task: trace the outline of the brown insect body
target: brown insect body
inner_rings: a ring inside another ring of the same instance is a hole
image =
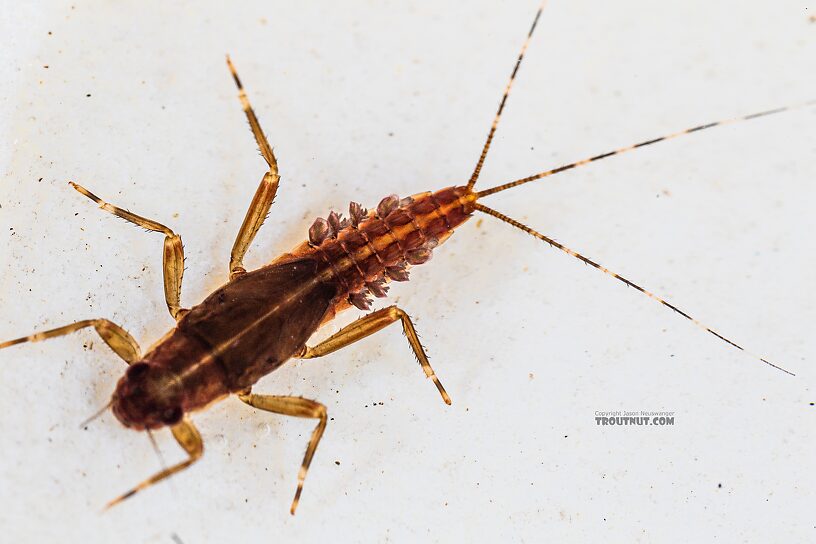
[[[446,405],[452,401],[432,368],[409,315],[396,305],[373,311],[313,346],[306,343],[318,327],[351,306],[367,310],[372,296],[385,298],[389,281],[407,281],[409,267],[427,262],[435,248],[476,211],[493,217],[594,268],[659,303],[724,342],[785,373],[791,372],[747,350],[656,294],[532,228],[480,202],[484,197],[640,148],[718,126],[753,119],[815,104],[816,100],[704,124],[599,154],[480,191],[474,190],[515,77],[542,10],[542,2],[520,52],[474,170],[467,184],[400,199],[394,195],[386,196],[371,213],[352,201],[347,220],[334,212],[310,226],[308,240],[263,267],[247,273],[242,260],[273,204],[280,180],[277,161],[231,62],[227,59],[245,114],[267,168],[237,235],[229,259],[230,280],[189,311],[182,307],[180,298],[185,256],[181,237],[165,225],[110,204],[76,183],[69,182],[73,188],[108,212],[149,231],[164,233],[163,273],[165,302],[177,325],[142,356],[139,344],[120,326],[105,318],[88,319],[0,343],[0,349],[27,342],[36,342],[91,327],[130,368],[116,386],[110,405],[114,414],[124,425],[142,431],[167,426],[188,458],[157,473],[107,504],[113,505],[193,464],[203,453],[203,440],[190,418],[185,415],[233,393],[245,404],[270,413],[317,420],[303,458],[290,513],[295,513],[308,470],[329,418],[325,404],[298,396],[257,394],[250,389],[258,380],[292,358],[313,359],[332,353],[396,323],[400,323],[409,345],[427,378],[431,379]]]
[[[451,187],[433,193],[427,192],[400,200],[392,195],[382,200],[376,211],[368,213],[354,202],[350,207],[351,220],[343,220],[333,211],[329,220],[318,220],[310,232],[310,239],[265,267],[240,275],[214,292],[182,317],[175,328],[166,335],[138,362],[132,365],[117,385],[112,401],[112,411],[125,426],[141,430],[177,424],[185,414],[202,408],[232,393],[245,391],[261,378],[304,350],[307,341],[318,327],[352,305],[367,309],[369,304],[368,293],[381,297],[386,296],[388,280],[406,281],[408,266],[426,263],[434,247],[448,238],[455,228],[468,219],[474,210],[475,194],[465,187]]]

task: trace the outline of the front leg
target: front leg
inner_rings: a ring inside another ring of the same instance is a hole
[[[105,508],[107,509],[133,496],[138,492],[175,474],[183,470],[191,465],[201,457],[203,453],[203,443],[199,431],[189,419],[185,417],[182,421],[171,427],[172,433],[178,444],[184,449],[188,456],[188,459],[161,471],[140,483],[129,491],[114,499],[107,504]]]
[[[402,324],[405,335],[416,357],[428,378],[431,378],[446,404],[451,405],[451,400],[432,368],[421,344],[409,315],[397,306],[390,306],[363,317],[345,327],[326,340],[313,347],[306,347],[298,357],[305,359],[319,357],[326,355],[347,346],[372,334],[399,320]]]
[[[0,349],[27,342],[37,342],[71,333],[86,327],[93,327],[99,335],[112,350],[122,359],[129,364],[136,362],[141,358],[139,345],[130,334],[118,325],[107,319],[92,319],[79,321],[62,327],[36,333],[31,335],[0,343]]]
[[[296,492],[289,512],[294,515],[300,499],[305,478],[319,442],[326,427],[327,421],[327,411],[324,405],[315,401],[298,397],[287,396],[257,395],[248,391],[238,395],[239,399],[245,403],[258,409],[289,416],[307,418],[320,419],[313,432],[307,447],[298,476],[298,483]]]

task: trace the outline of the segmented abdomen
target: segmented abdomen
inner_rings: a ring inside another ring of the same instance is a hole
[[[369,212],[353,201],[349,207],[350,219],[344,219],[333,211],[326,219],[317,219],[309,230],[309,247],[299,248],[298,254],[314,253],[323,264],[319,273],[324,280],[336,283],[341,296],[348,297],[349,302],[362,310],[370,307],[370,294],[380,297],[386,296],[387,280],[408,281],[408,266],[422,264],[430,259],[433,248],[447,239],[456,227],[468,219],[474,210],[475,195],[464,187],[450,187],[433,193],[427,192],[400,199],[395,194],[384,198],[375,209]]]

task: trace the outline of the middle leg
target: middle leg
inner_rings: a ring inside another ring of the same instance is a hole
[[[180,307],[181,286],[184,269],[184,256],[182,239],[170,229],[162,224],[107,203],[83,187],[73,182],[68,182],[73,188],[99,205],[100,208],[149,231],[165,233],[163,257],[163,269],[165,298],[168,309],[172,317],[177,320],[181,318],[187,312]]]
[[[298,476],[298,483],[296,492],[289,512],[294,515],[300,499],[305,478],[319,442],[327,425],[327,413],[326,408],[322,403],[299,397],[285,396],[257,395],[247,391],[237,395],[242,402],[258,409],[289,416],[318,419],[319,421],[313,432],[307,447]]]

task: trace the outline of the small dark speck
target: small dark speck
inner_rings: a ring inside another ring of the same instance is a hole
[[[38,182],[41,182],[43,179],[41,176],[38,180]]]
[[[568,438],[568,435],[564,435],[564,438]]]
[[[395,136],[394,135],[394,132],[388,132],[388,136],[391,137]]]
[[[87,92],[86,97],[91,97],[91,95],[92,94],[88,93]]]
[[[340,461],[335,461],[335,463],[338,467],[340,465]]]
[[[48,69],[49,67],[49,65],[43,65],[43,67],[44,69]]]
[[[48,34],[49,36],[53,34],[52,33],[51,31],[48,31]]]
[[[816,403],[812,402],[811,401],[810,406],[815,406],[816,404]]]
[[[722,488],[722,483],[718,483],[718,488]]]

